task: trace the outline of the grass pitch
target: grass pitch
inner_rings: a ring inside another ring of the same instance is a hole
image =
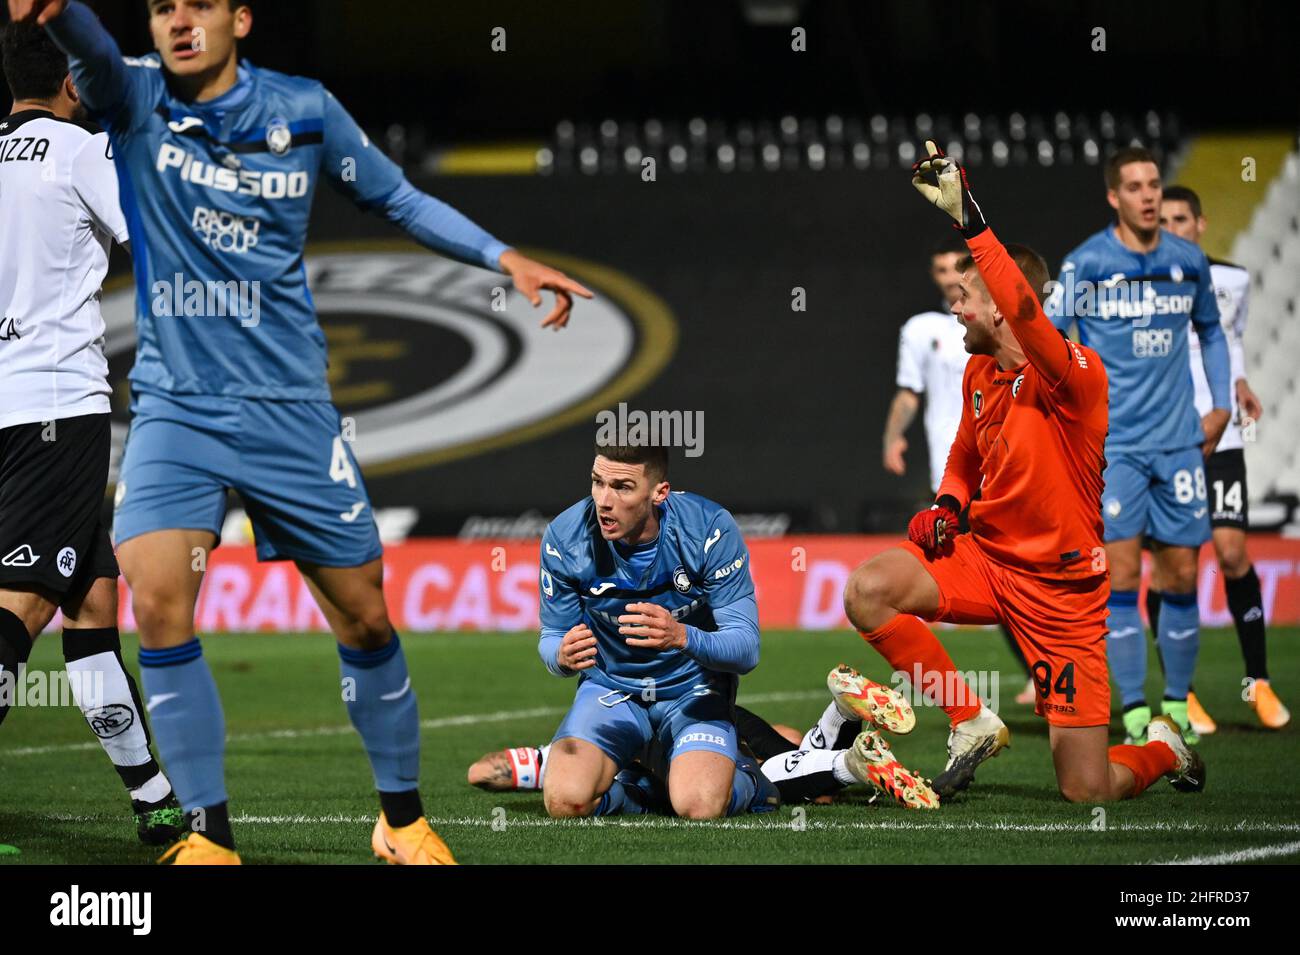
[[[1196,690],[1221,730],[1200,745],[1208,766],[1208,789],[1199,796],[1180,795],[1162,781],[1137,800],[1105,806],[1104,830],[1093,806],[1067,804],[1057,795],[1044,722],[1011,701],[1024,680],[996,632],[972,630],[941,633],[960,669],[999,671],[1001,711],[1013,734],[1013,747],[982,768],[974,788],[934,813],[911,812],[891,804],[868,804],[865,791],[852,792],[833,806],[811,806],[705,824],[656,817],[558,823],[545,817],[540,793],[485,794],[465,784],[467,765],[488,750],[548,742],[571,698],[575,683],[547,675],[538,660],[532,635],[472,634],[403,636],[423,722],[423,793],[427,814],[463,863],[981,863],[1294,862],[1300,859],[1300,755],[1294,725],[1278,733],[1261,730],[1241,698],[1241,659],[1231,630],[1204,632]],[[340,700],[337,656],[329,636],[214,635],[204,641],[226,707],[227,777],[237,840],[245,863],[366,863],[377,804],[366,760]],[[124,791],[76,708],[15,707],[0,732],[0,842],[17,846],[21,855],[0,855],[0,863],[148,863],[158,854],[136,842]],[[853,634],[768,632],[759,669],[741,681],[741,701],[767,719],[806,729],[828,701],[823,682],[829,667],[846,660],[881,680],[885,664]],[[941,711],[925,708],[912,735],[890,740],[902,761],[934,776],[945,760],[946,722]],[[1280,695],[1300,710],[1300,629],[1272,628],[1269,665]],[[61,668],[58,640],[48,635],[38,643],[30,668]],[[1151,653],[1149,699],[1159,699],[1158,666]],[[134,640],[125,638],[124,657],[134,666]]]

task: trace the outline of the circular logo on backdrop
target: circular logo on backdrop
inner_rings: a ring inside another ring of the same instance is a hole
[[[569,273],[597,292],[594,301],[582,301],[568,326],[559,333],[539,327],[552,298],[544,292],[545,306],[536,310],[514,290],[507,276],[444,259],[404,243],[326,244],[310,248],[306,257],[307,280],[329,351],[329,384],[342,416],[353,419],[354,453],[368,475],[378,475],[441,463],[528,441],[582,421],[594,422],[596,412],[654,380],[670,358],[676,343],[676,323],[664,302],[634,280],[604,266],[540,251],[535,256]],[[125,283],[102,300],[112,381],[122,382],[135,356],[134,286]],[[126,419],[114,422],[114,480],[126,432]]]

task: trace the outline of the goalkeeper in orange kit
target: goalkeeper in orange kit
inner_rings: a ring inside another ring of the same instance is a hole
[[[1168,716],[1150,721],[1146,746],[1107,746],[1110,696],[1105,644],[1108,585],[1100,505],[1108,415],[1108,377],[1096,352],[1065,339],[1044,315],[1038,295],[1049,275],[1041,257],[1025,247],[1004,247],[990,230],[971,194],[963,169],[927,141],[927,156],[915,165],[912,183],[926,199],[953,217],[970,250],[954,311],[963,325],[970,358],[963,380],[963,415],[934,507],[912,519],[908,540],[855,569],[844,594],[847,615],[864,637],[900,673],[923,672],[926,685],[946,687],[939,702],[951,720],[948,765],[933,785],[942,798],[969,786],[977,766],[1009,744],[1009,730],[961,677],[943,646],[920,618],[967,624],[1003,623],[1018,641],[1032,669],[1039,713],[1047,719],[1059,790],[1070,801],[1100,801],[1135,796],[1165,774],[1180,791],[1199,791],[1204,786],[1204,765]],[[969,504],[970,534],[957,535],[958,515]]]

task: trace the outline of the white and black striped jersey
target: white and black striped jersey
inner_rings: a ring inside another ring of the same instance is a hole
[[[101,287],[108,269],[110,242],[127,242],[127,227],[119,205],[117,180],[107,136],[93,127],[58,118],[44,110],[24,110],[0,120],[0,428],[110,411],[108,371],[103,345],[104,327],[99,304]]]
[[[1232,417],[1216,449],[1223,451],[1243,448],[1243,442],[1240,427],[1240,411],[1236,399],[1236,381],[1246,377],[1243,345],[1247,319],[1250,276],[1245,268],[1225,261],[1210,259],[1211,282],[1214,289],[1223,329],[1228,341],[1231,371],[1232,393]],[[1194,331],[1189,336],[1189,354],[1195,392],[1195,401],[1198,413],[1203,417],[1212,407],[1212,400],[1202,361],[1199,338]]]

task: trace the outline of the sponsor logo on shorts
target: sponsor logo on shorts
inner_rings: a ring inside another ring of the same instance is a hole
[[[12,567],[30,567],[35,565],[40,559],[28,544],[22,544],[0,560],[0,565]]]
[[[67,578],[71,577],[75,570],[77,562],[77,558],[76,551],[70,547],[64,547],[58,554],[56,560],[56,566],[61,575]]]
[[[1069,704],[1059,704],[1044,701],[1041,705],[1044,710],[1049,711],[1066,714],[1073,714],[1077,712],[1076,707]]]
[[[135,717],[132,708],[123,704],[110,704],[105,706],[89,710],[85,714],[88,723],[97,736],[102,739],[109,739],[117,736],[129,729],[135,723]]]
[[[716,734],[704,732],[693,732],[684,734],[676,741],[675,748],[680,748],[684,745],[691,743],[707,743],[723,747],[725,747],[727,742],[725,738]]]

